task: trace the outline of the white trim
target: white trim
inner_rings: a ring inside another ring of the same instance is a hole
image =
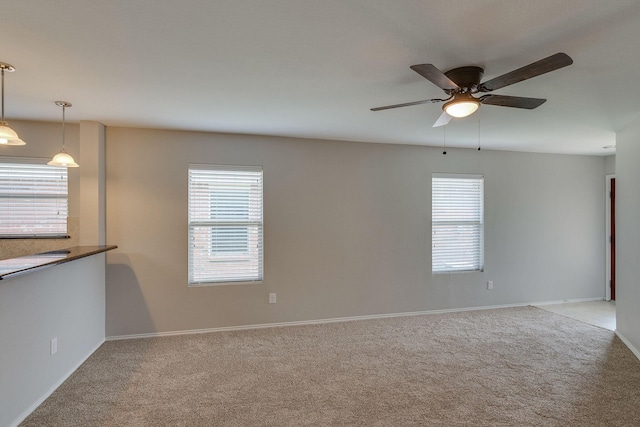
[[[594,298],[589,298],[573,299],[569,299],[553,301],[549,301],[537,303],[533,303],[529,305],[532,305],[539,306],[560,304],[573,303],[590,302],[603,301],[603,297],[598,297]]]
[[[615,333],[621,340],[638,359],[640,360],[640,350],[634,347],[630,341],[626,338],[617,330],[616,329]]]
[[[101,347],[105,341],[104,339],[94,348],[69,371],[65,374],[47,391],[39,398],[12,423],[8,427],[17,427],[48,398],[93,354]]]
[[[611,289],[610,285],[611,269],[611,246],[609,241],[611,225],[611,199],[609,196],[611,189],[611,179],[615,178],[615,174],[610,174],[605,176],[605,249],[606,247],[605,254],[606,257],[605,262],[605,301],[611,301]]]
[[[336,323],[363,320],[367,320],[433,314],[439,314],[470,311],[505,308],[541,305],[582,302],[602,301],[601,297],[596,298],[589,298],[539,302],[522,303],[460,308],[433,310],[409,312],[381,314],[334,318],[273,323],[245,325],[224,327],[189,330],[126,335],[106,337],[106,341],[173,336],[220,332],[247,330],[261,329],[292,326],[299,326]]]
[[[225,165],[213,164],[193,163],[189,163],[189,168],[193,168],[218,171],[216,170],[233,171],[246,171],[263,172],[263,167],[258,165]]]
[[[212,286],[224,286],[245,285],[262,284],[264,280],[257,280],[253,281],[223,281],[217,282],[205,281],[201,282],[187,283],[187,286],[190,288],[207,287]]]
[[[484,175],[482,174],[478,174],[456,173],[447,173],[433,172],[432,174],[432,178],[442,178],[465,179],[484,179]]]
[[[16,156],[12,156],[0,155],[0,161],[9,163],[10,162],[28,164],[45,164],[51,159],[44,157],[32,157]]]

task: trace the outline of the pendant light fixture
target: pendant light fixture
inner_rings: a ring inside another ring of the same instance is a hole
[[[65,148],[65,109],[72,106],[72,104],[68,102],[64,101],[55,101],[55,104],[60,107],[62,107],[62,148],[60,152],[54,156],[52,160],[46,164],[53,166],[70,167],[80,167],[74,160],[72,156],[68,154]]]
[[[17,133],[12,129],[8,125],[5,121],[4,116],[4,80],[5,72],[12,72],[16,70],[12,65],[0,62],[1,78],[1,106],[0,129],[0,145],[25,145],[26,143],[18,137]]]

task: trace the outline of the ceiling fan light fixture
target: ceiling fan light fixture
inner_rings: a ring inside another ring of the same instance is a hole
[[[0,127],[0,145],[13,145],[11,146],[27,145],[24,141],[20,139],[15,131],[9,127],[7,123],[4,120],[4,78],[5,72],[12,72],[16,70],[12,65],[0,62],[1,82],[1,104]]]
[[[480,102],[476,99],[469,95],[470,96],[458,96],[453,100],[448,102],[443,105],[443,110],[448,114],[453,117],[459,118],[466,117],[474,113],[479,108]]]

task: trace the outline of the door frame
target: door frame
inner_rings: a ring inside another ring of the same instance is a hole
[[[605,263],[605,301],[611,301],[611,285],[610,281],[611,275],[611,253],[610,234],[612,217],[611,219],[611,199],[610,195],[611,189],[611,180],[616,178],[616,174],[610,174],[605,176],[606,183],[605,200],[606,198],[605,209],[605,243],[606,249],[605,254],[606,258]]]

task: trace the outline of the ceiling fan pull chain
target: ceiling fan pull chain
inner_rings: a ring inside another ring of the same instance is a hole
[[[479,151],[481,150],[480,137],[480,127],[481,111],[478,112],[477,129],[477,138],[478,146],[477,151]]]
[[[447,125],[443,126],[443,153],[441,154],[445,155],[447,154],[446,149],[446,126]]]

